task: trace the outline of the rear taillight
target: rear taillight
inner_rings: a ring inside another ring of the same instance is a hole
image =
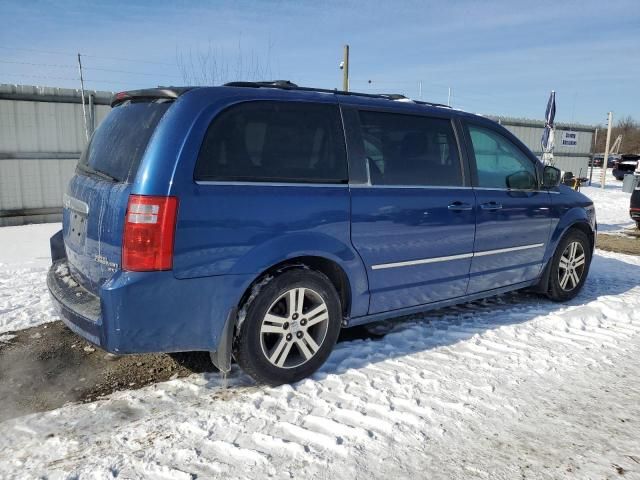
[[[174,239],[178,202],[177,197],[130,195],[126,213],[122,251],[122,269],[129,271],[143,271],[168,270],[172,268]]]

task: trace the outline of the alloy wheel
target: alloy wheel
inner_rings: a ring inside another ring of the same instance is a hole
[[[260,329],[260,341],[263,353],[269,362],[273,365],[280,368],[295,368],[309,361],[318,352],[324,341],[328,330],[329,314],[327,306],[322,297],[312,289],[300,287],[288,290],[282,294],[272,303],[262,321]]]
[[[567,245],[560,258],[558,272],[558,279],[560,287],[565,291],[570,291],[576,288],[581,280],[585,270],[585,263],[586,259],[584,249],[580,242],[574,241]]]

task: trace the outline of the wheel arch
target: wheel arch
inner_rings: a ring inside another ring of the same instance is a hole
[[[347,238],[340,238],[318,232],[297,232],[272,238],[251,249],[236,262],[230,274],[251,273],[254,277],[251,285],[269,273],[291,265],[304,264],[325,274],[333,283],[347,308],[344,313],[346,317],[366,315],[369,307],[369,288],[366,270],[363,262]],[[239,303],[247,296],[245,290]]]
[[[273,265],[258,274],[241,296],[238,305],[239,310],[249,298],[255,286],[265,280],[264,279],[290,269],[298,268],[302,269],[306,268],[317,271],[325,275],[333,285],[340,299],[343,318],[346,318],[350,316],[352,301],[352,288],[351,283],[347,274],[343,267],[336,261],[323,256],[311,255],[302,255],[289,258]]]
[[[236,262],[230,274],[242,274],[253,272],[239,295],[233,301],[234,306],[227,317],[216,351],[211,354],[212,361],[222,372],[230,371],[231,349],[236,333],[236,326],[241,308],[253,292],[256,285],[280,270],[291,268],[308,268],[316,270],[326,275],[336,289],[342,304],[343,320],[352,316],[361,316],[367,313],[369,305],[369,291],[367,274],[363,262],[353,248],[343,240],[316,232],[300,232],[293,234],[280,236],[269,240],[250,250]]]
[[[549,260],[554,254],[558,244],[570,229],[576,228],[582,230],[590,240],[592,252],[595,246],[595,238],[596,232],[591,220],[585,208],[581,207],[575,207],[569,209],[561,215],[551,234],[548,248],[545,257],[545,261]]]
[[[582,219],[579,218],[568,224],[563,228],[557,227],[554,233],[551,237],[550,247],[547,251],[547,254],[545,260],[545,266],[535,290],[541,293],[546,293],[549,287],[549,283],[551,268],[551,262],[558,246],[562,238],[563,238],[572,230],[578,230],[583,232],[589,240],[591,245],[591,253],[592,255],[595,247],[596,233],[586,218]]]
[[[236,306],[230,312],[223,328],[217,349],[211,353],[211,359],[214,365],[221,371],[225,373],[229,372],[231,368],[231,359],[233,344],[238,333],[239,312],[254,292],[255,287],[270,277],[289,269],[306,268],[323,273],[333,285],[337,292],[340,299],[343,318],[342,324],[350,314],[352,305],[352,287],[347,274],[341,265],[336,261],[323,256],[309,255],[301,255],[277,262],[255,276],[241,295]]]
[[[569,226],[565,233],[566,234],[569,230],[574,229],[581,230],[586,235],[590,242],[591,250],[592,255],[595,248],[596,236],[595,231],[591,227],[586,221],[577,221]]]

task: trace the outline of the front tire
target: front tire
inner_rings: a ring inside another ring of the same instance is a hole
[[[547,295],[551,300],[560,302],[569,300],[575,297],[581,290],[586,280],[591,262],[591,244],[586,234],[580,230],[572,229],[562,238],[551,261],[551,270],[549,280],[549,287]]]
[[[340,299],[334,287],[327,277],[319,272],[304,268],[285,270],[262,286],[258,293],[243,306],[246,315],[238,331],[234,347],[234,355],[241,368],[259,383],[274,385],[296,382],[311,375],[326,361],[336,342],[341,328],[342,312]]]

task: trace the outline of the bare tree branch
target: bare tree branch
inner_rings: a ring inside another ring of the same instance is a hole
[[[238,39],[237,50],[231,59],[220,49],[210,43],[206,49],[193,52],[190,48],[187,52],[176,49],[176,63],[185,84],[190,85],[218,85],[233,81],[255,81],[272,79],[271,59],[273,44],[270,38],[267,43],[266,54],[261,54],[253,50],[245,52],[242,45],[241,39]]]

